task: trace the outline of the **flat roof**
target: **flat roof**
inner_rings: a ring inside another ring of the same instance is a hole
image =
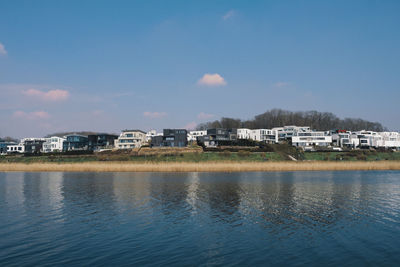
[[[122,132],[141,132],[145,134],[147,133],[143,131],[138,129],[129,130],[125,129],[127,130],[122,130]]]

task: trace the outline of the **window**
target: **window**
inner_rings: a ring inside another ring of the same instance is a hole
[[[126,134],[126,137],[133,137],[133,134]]]

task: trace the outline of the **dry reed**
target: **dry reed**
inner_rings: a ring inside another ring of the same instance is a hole
[[[309,162],[239,162],[190,163],[185,162],[161,163],[149,163],[110,162],[104,163],[100,162],[78,163],[33,163],[29,164],[21,163],[0,163],[0,171],[7,172],[15,171],[34,172],[127,172],[246,172],[261,171],[265,172],[280,171],[313,171],[336,170],[400,170],[400,161],[358,162],[325,162],[311,161]]]

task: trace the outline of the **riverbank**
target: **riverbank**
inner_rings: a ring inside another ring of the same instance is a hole
[[[60,153],[50,154],[30,155],[16,154],[12,155],[0,156],[0,163],[23,163],[27,164],[40,163],[90,163],[94,162],[105,163],[117,162],[132,163],[150,163],[154,164],[159,163],[220,163],[224,162],[239,163],[250,163],[257,162],[261,163],[270,162],[292,161],[294,159],[298,161],[322,161],[327,162],[348,161],[352,162],[357,161],[366,161],[370,162],[383,161],[400,161],[400,152],[382,151],[357,150],[344,152],[304,152],[288,146],[278,145],[273,148],[277,151],[267,152],[253,152],[242,150],[235,152],[228,151],[214,152],[204,152],[199,149],[166,149],[142,149],[139,151],[120,151],[105,153],[97,153],[77,155],[71,155]]]
[[[400,161],[387,161],[367,162],[363,161],[349,162],[334,162],[312,161],[306,162],[224,162],[192,163],[188,162],[154,163],[149,162],[145,163],[119,162],[96,162],[74,163],[0,163],[0,172],[15,172],[19,171],[28,172],[246,172],[261,171],[265,172],[284,171],[310,171],[353,170],[400,170]]]

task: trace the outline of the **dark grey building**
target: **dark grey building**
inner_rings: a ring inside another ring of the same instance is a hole
[[[116,135],[101,133],[102,134],[98,134],[88,135],[88,149],[92,151],[103,149],[110,149],[114,147],[114,143],[118,136]]]
[[[188,145],[187,136],[187,130],[185,129],[164,129],[163,132],[163,146],[170,147],[185,147]]]
[[[207,129],[207,135],[198,137],[197,140],[198,143],[207,147],[214,147],[218,146],[222,144],[224,145],[228,145],[232,142],[236,141],[237,139],[237,129],[231,129],[215,128],[213,129]]]
[[[83,135],[76,134],[73,134],[65,136],[66,140],[63,143],[63,151],[85,150],[88,150],[88,137]]]
[[[188,145],[187,134],[187,130],[183,129],[164,129],[163,132],[163,136],[158,136],[152,137],[151,144],[152,147],[160,146],[167,147],[185,147]]]
[[[30,154],[34,154],[41,153],[43,149],[43,143],[46,141],[42,139],[27,139],[23,141],[23,143],[25,152],[24,153]]]
[[[151,147],[159,147],[163,145],[163,136],[155,136],[151,137]]]

